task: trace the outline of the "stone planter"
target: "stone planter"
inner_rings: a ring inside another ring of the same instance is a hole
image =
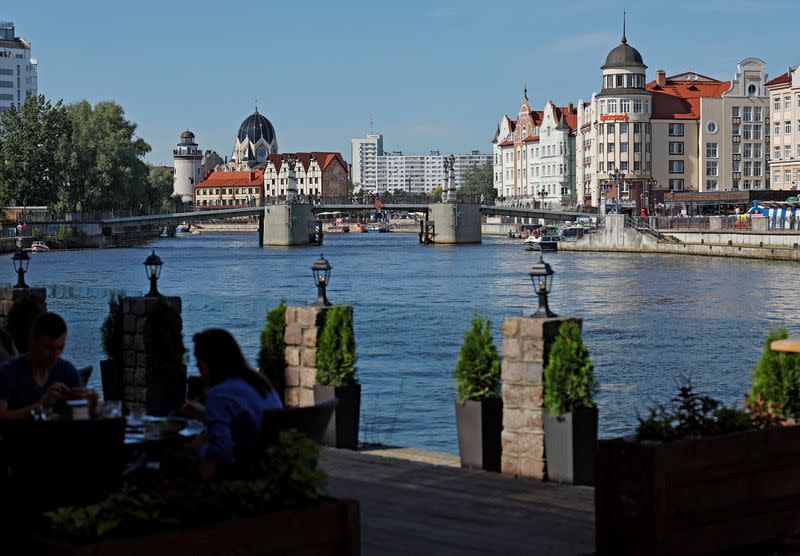
[[[326,499],[303,508],[275,512],[256,517],[222,522],[195,529],[188,529],[141,537],[111,540],[80,546],[44,540],[22,543],[22,554],[56,556],[131,556],[143,554],[169,554],[173,556],[248,554],[272,555],[321,556],[329,555],[354,556],[360,554],[360,526],[359,505],[357,501]]]
[[[103,396],[104,400],[122,400],[124,387],[122,370],[121,366],[116,365],[114,361],[109,359],[100,361],[101,377]]]
[[[501,465],[501,434],[503,418],[503,403],[501,398],[497,397],[476,401],[456,402],[455,407],[461,465],[463,467],[480,469],[499,472]]]
[[[800,425],[782,428],[670,442],[637,442],[633,437],[598,441],[595,481],[597,555],[647,555],[652,556],[709,554],[791,536],[800,526]]]
[[[544,423],[545,459],[548,480],[581,485],[593,485],[594,454],[597,441],[598,419],[598,412],[596,408],[590,408],[564,414],[560,420],[550,415],[548,411],[544,410]]]
[[[316,404],[337,398],[339,402],[328,425],[325,435],[325,444],[332,447],[356,450],[358,446],[361,392],[361,384],[355,384],[341,387],[314,385],[314,398]]]

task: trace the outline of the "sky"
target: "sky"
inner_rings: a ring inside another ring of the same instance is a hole
[[[643,56],[649,80],[662,68],[669,75],[692,71],[727,81],[735,74],[737,62],[752,56],[764,60],[771,78],[800,63],[792,33],[775,27],[774,15],[782,21],[798,21],[800,3],[795,0],[685,0],[624,2],[587,0],[421,1],[208,1],[28,0],[0,5],[0,20],[14,21],[17,34],[32,42],[32,55],[39,60],[39,92],[54,100],[112,100],[124,107],[127,117],[138,124],[137,133],[152,146],[147,162],[172,165],[172,151],[184,129],[192,129],[201,148],[230,156],[239,126],[256,106],[275,126],[280,152],[339,151],[350,162],[350,140],[372,131],[384,134],[384,148],[408,153],[490,151],[492,138],[502,114],[517,115],[524,86],[535,110],[551,99],[560,105],[587,99],[601,86],[601,67],[608,52],[620,42],[623,9],[628,11],[627,39]]]

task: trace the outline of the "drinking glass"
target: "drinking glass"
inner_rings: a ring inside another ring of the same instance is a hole
[[[104,419],[113,419],[122,417],[122,402],[118,400],[108,400],[103,402],[102,407],[102,412],[101,414]]]

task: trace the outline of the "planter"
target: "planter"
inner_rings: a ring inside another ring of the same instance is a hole
[[[594,485],[594,454],[597,441],[598,419],[597,407],[564,414],[561,421],[552,416],[545,409],[543,420],[544,430],[545,456],[547,475],[549,480],[580,485]]]
[[[359,423],[360,417],[361,385],[359,384],[338,387],[314,385],[315,404],[338,398],[339,402],[325,432],[325,444],[332,447],[355,450],[358,448]]]
[[[795,532],[800,526],[800,425],[782,428],[671,442],[637,442],[632,438],[599,441],[597,446],[595,499],[597,554],[602,555],[674,555],[705,554],[783,538]]]
[[[256,517],[222,522],[195,529],[187,529],[134,538],[111,540],[79,546],[74,546],[66,543],[41,540],[22,544],[24,554],[51,556],[129,556],[145,554],[169,554],[173,556],[218,555],[241,554],[314,556],[332,555],[353,556],[360,554],[360,522],[358,501],[349,500],[322,500],[307,507],[271,513]]]
[[[500,472],[501,454],[502,409],[502,399],[497,397],[476,401],[456,402],[456,420],[458,435],[460,458],[462,467],[482,469],[496,472]]]
[[[121,367],[118,367],[113,360],[102,360],[100,362],[103,397],[106,400],[123,400],[123,377]]]

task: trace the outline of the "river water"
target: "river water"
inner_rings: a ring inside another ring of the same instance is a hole
[[[584,318],[584,340],[590,351],[600,386],[598,400],[601,437],[630,433],[636,425],[636,414],[672,396],[679,376],[690,376],[698,390],[726,401],[740,400],[749,388],[751,371],[760,356],[763,338],[771,327],[785,326],[796,334],[800,292],[793,284],[799,268],[795,263],[666,255],[562,253],[545,256],[556,272],[550,306],[556,313]],[[482,245],[420,246],[413,234],[328,234],[322,250],[333,266],[329,299],[354,306],[359,375],[363,390],[361,440],[450,452],[457,452],[452,371],[471,314],[490,316],[498,349],[502,338],[500,328],[503,318],[533,313],[537,302],[527,273],[537,254],[524,251],[520,241],[486,237]],[[66,357],[78,366],[95,365],[92,385],[99,387],[99,361],[103,358],[99,330],[107,311],[107,298],[117,288],[137,296],[149,288],[142,262],[153,248],[165,262],[159,287],[163,294],[182,296],[185,340],[191,351],[191,335],[209,326],[225,327],[235,335],[253,362],[258,349],[259,334],[266,312],[283,297],[290,304],[313,303],[316,293],[310,268],[320,248],[258,248],[255,234],[199,235],[160,240],[145,248],[64,251],[33,255],[26,281],[47,288],[49,309],[63,314],[70,328]],[[13,276],[10,259],[7,268],[9,281]]]

